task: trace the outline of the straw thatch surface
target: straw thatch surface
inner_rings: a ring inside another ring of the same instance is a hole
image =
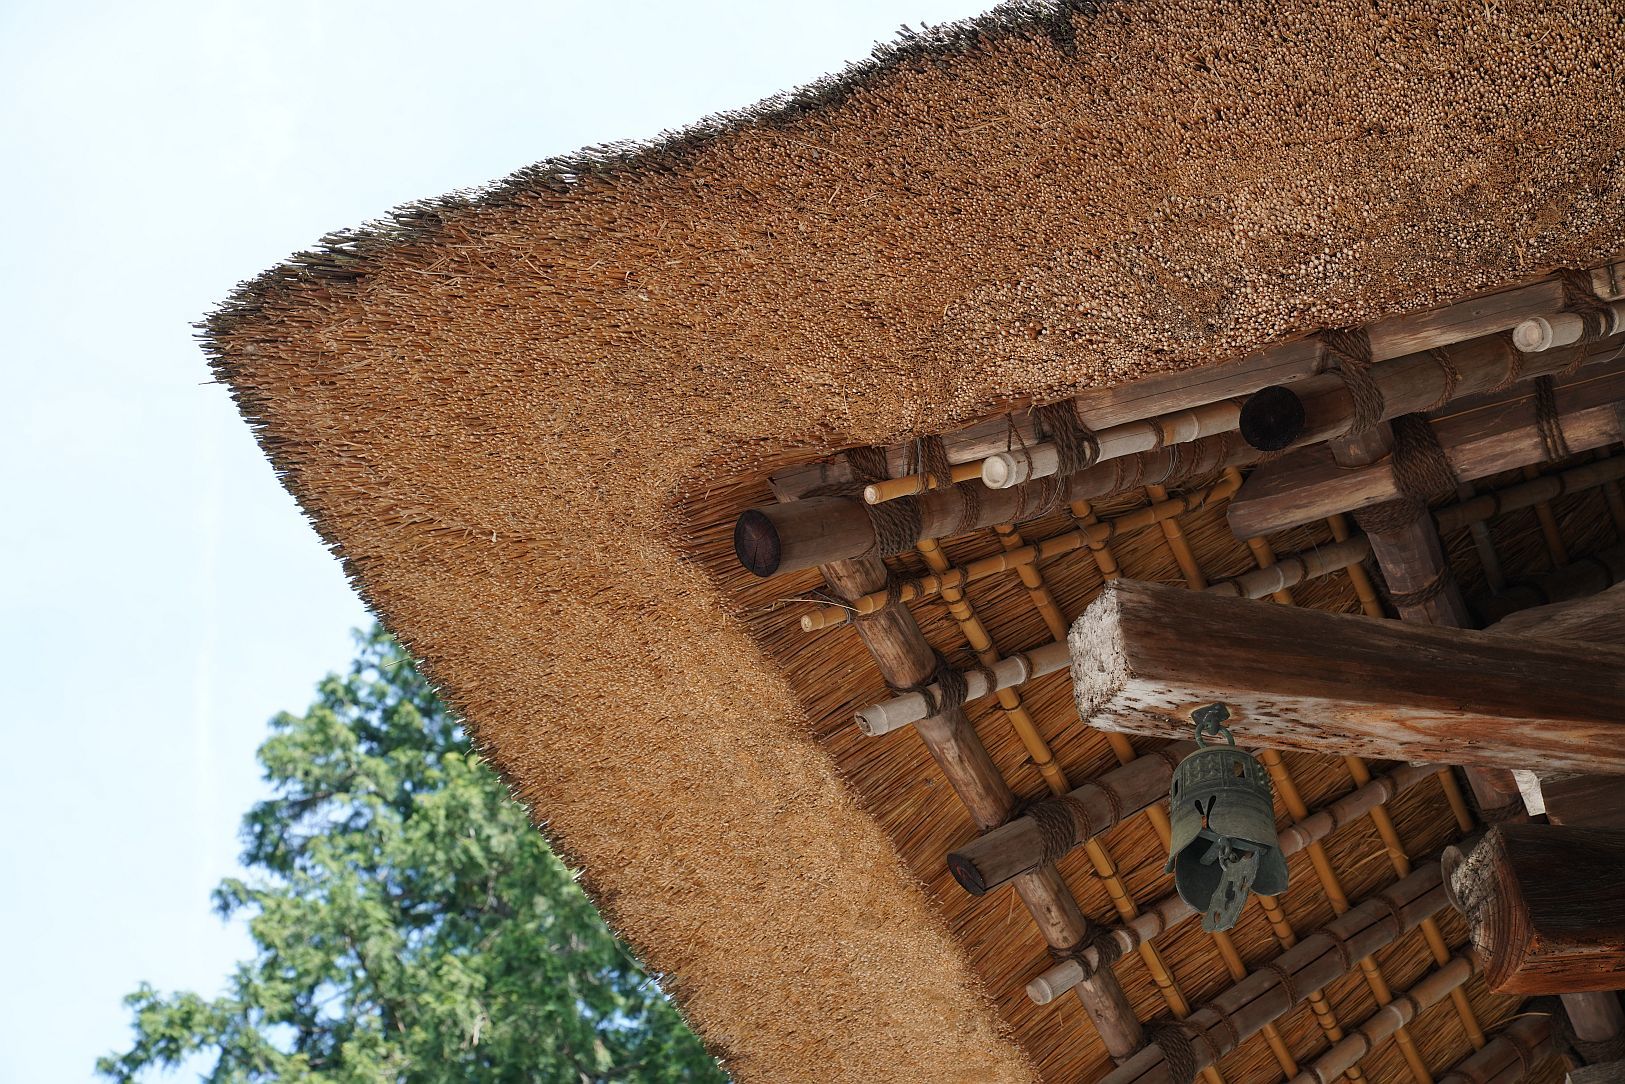
[[[1374,12],[1369,4],[1124,3],[1085,9],[1020,8],[901,43],[838,80],[649,147],[603,149],[526,170],[484,193],[418,205],[296,258],[242,288],[208,326],[209,346],[282,475],[368,598],[431,670],[618,926],[657,969],[740,1080],[1015,1080],[1099,1073],[1100,1051],[1072,1005],[1042,1015],[1018,996],[1042,951],[1025,918],[998,896],[971,908],[943,879],[940,856],[968,827],[908,734],[859,744],[844,713],[879,685],[843,629],[806,639],[758,605],[804,585],[750,583],[724,556],[722,531],[777,467],[842,447],[945,429],[1014,401],[1235,356],[1268,340],[1430,305],[1625,249],[1625,207],[1613,173],[1624,146],[1618,10],[1606,3],[1512,6],[1471,1]],[[1069,772],[1103,768],[1098,740],[1065,714],[1066,691],[1054,680],[1029,696]],[[1020,589],[1000,580],[977,599],[1000,645],[1029,646],[1043,634]],[[1174,934],[1167,955],[1197,998],[1225,982],[1210,951]],[[1139,900],[1157,880],[1142,820],[1111,840]],[[1210,574],[1242,556],[1210,512],[1185,526]],[[1386,876],[1354,840],[1332,843],[1352,895]],[[1440,825],[1435,807],[1395,805],[1405,838],[1425,847]],[[978,718],[1017,791],[1038,793],[1011,743]],[[1460,1036],[1434,1021],[1445,1007],[1425,1015],[1416,1032],[1434,1065]],[[1071,615],[1093,588],[1082,559],[1053,583]],[[1312,805],[1343,784],[1324,765],[1293,765]],[[1151,545],[1123,562],[1143,578],[1175,579],[1167,553]],[[1330,913],[1312,889],[1289,897],[1304,930]],[[1125,961],[1123,978],[1142,1013],[1159,1012],[1142,974]],[[1075,865],[1065,869],[1088,912],[1104,917],[1102,896]],[[927,606],[920,613],[932,641],[951,646],[954,630]],[[1303,594],[1322,605],[1347,605],[1336,583]],[[1403,947],[1392,981],[1406,983],[1421,957]],[[1283,1033],[1312,1047],[1302,1009]],[[1391,1043],[1367,1075],[1393,1080]],[[1262,1064],[1249,1044],[1241,1079]]]

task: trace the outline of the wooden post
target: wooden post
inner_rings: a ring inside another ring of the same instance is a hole
[[[1436,628],[1271,605],[1120,579],[1107,585],[1070,630],[1072,673],[1080,716],[1097,728],[1178,738],[1188,733],[1192,709],[1216,701],[1228,704],[1242,744],[1367,757],[1513,768],[1539,762],[1554,770],[1625,773],[1625,721],[1618,708],[1625,695],[1625,649],[1568,642],[1525,641],[1481,632]]]
[[[1403,525],[1377,527],[1367,532],[1372,552],[1392,592],[1395,608],[1402,620],[1453,628],[1470,628],[1475,625],[1445,556],[1432,519],[1420,514]],[[1493,817],[1516,807],[1520,796],[1516,780],[1508,770],[1469,767],[1463,772],[1481,810]],[[1382,460],[1391,452],[1393,436],[1391,426],[1386,421],[1365,435],[1331,444],[1334,461],[1343,467],[1365,467]]]
[[[1211,1064],[1305,998],[1345,974],[1353,962],[1386,947],[1446,904],[1438,862],[1429,862],[1399,882],[1348,911],[1285,952],[1270,965],[1252,973],[1182,1021],[1169,1024],[1145,1048],[1105,1077],[1102,1084],[1176,1084]]]
[[[1582,1066],[1570,1070],[1565,1077],[1565,1084],[1625,1084],[1625,1061],[1613,1061],[1606,1063]]]
[[[1390,500],[1401,495],[1387,460],[1354,469],[1339,464],[1327,446],[1302,448],[1254,470],[1229,506],[1228,519],[1237,538],[1256,537]],[[1461,480],[1471,480],[1544,460],[1548,454],[1536,421],[1534,392],[1525,385],[1493,401],[1437,420],[1431,424],[1450,466]],[[1617,365],[1583,372],[1558,384],[1556,394],[1557,414],[1569,447],[1576,452],[1593,449],[1625,439],[1617,405],[1625,398],[1625,367]]]
[[[1016,799],[959,706],[954,706],[918,723],[915,730],[980,829],[987,830],[1006,822]],[[909,686],[924,681],[936,668],[936,657],[907,608],[895,605],[857,625],[857,631],[875,660],[881,675],[894,685]],[[1014,877],[1014,886],[1051,948],[1070,949],[1089,937],[1089,924],[1051,864]],[[1142,1029],[1113,971],[1103,968],[1075,988],[1078,996],[1112,1057],[1125,1058],[1142,1042]],[[821,569],[829,586],[843,597],[855,597],[873,590],[885,580],[885,568],[873,557],[828,564]]]
[[[1467,918],[1490,990],[1500,993],[1540,994],[1608,991],[1625,985],[1625,831],[1519,823],[1494,827],[1453,869],[1450,894]]]

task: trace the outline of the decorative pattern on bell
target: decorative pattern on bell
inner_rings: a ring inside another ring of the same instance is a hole
[[[1271,782],[1263,765],[1235,745],[1234,737],[1222,723],[1231,717],[1224,704],[1213,704],[1193,712],[1198,748],[1180,763],[1173,773],[1170,803],[1171,851],[1166,871],[1174,874],[1176,890],[1182,899],[1203,913],[1203,930],[1227,930],[1234,926],[1250,891],[1272,896],[1286,891],[1288,875],[1276,832]],[[1207,744],[1206,735],[1222,736],[1228,744]]]

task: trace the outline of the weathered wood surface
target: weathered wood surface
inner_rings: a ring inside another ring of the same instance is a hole
[[[1275,968],[1257,970],[1172,1027],[1182,1034],[1184,1041],[1175,1045],[1188,1051],[1197,1071],[1213,1063],[1215,1053],[1221,1057],[1302,1001],[1308,995],[1347,973],[1349,964],[1389,945],[1446,905],[1439,864],[1431,860],[1400,881],[1338,917],[1321,930],[1307,936],[1275,960]],[[1176,1079],[1166,1046],[1173,1041],[1154,1038],[1150,1044],[1103,1079],[1103,1084],[1172,1084]]]
[[[1066,804],[1073,830],[1066,849],[1077,846],[1166,797],[1175,765],[1196,748],[1194,742],[1176,742],[1137,758],[1069,792]],[[995,828],[948,855],[947,863],[956,880],[968,891],[979,896],[1036,867],[1044,860],[1047,842],[1036,818],[1027,814]]]
[[[1189,733],[1191,710],[1219,700],[1231,707],[1234,731],[1242,744],[1377,758],[1515,768],[1538,762],[1553,770],[1625,774],[1625,649],[1595,645],[1579,651],[1573,642],[1527,641],[1480,632],[1427,627],[1246,601],[1122,579],[1107,586],[1074,625],[1069,638],[1076,700],[1082,719],[1102,729],[1175,737]]]
[[[1420,515],[1399,526],[1375,525],[1368,535],[1374,556],[1388,586],[1395,608],[1402,620],[1453,628],[1470,628],[1476,626],[1444,553],[1438,533],[1431,519]],[[1519,802],[1518,780],[1506,769],[1466,767],[1462,770],[1481,812],[1496,817]],[[1391,454],[1393,439],[1392,427],[1386,421],[1365,434],[1331,443],[1333,459],[1344,468],[1366,467]]]
[[[1229,506],[1228,520],[1237,538],[1256,537],[1390,500],[1400,494],[1386,459],[1355,470],[1338,464],[1329,447],[1323,444],[1299,449],[1254,470]],[[1536,421],[1533,389],[1524,384],[1509,394],[1437,420],[1432,425],[1447,458],[1460,480],[1470,480],[1545,460],[1546,453]],[[1574,453],[1625,440],[1618,404],[1625,399],[1625,365],[1599,366],[1558,382],[1555,399],[1565,438]]]
[[[955,706],[916,724],[915,730],[979,828],[986,830],[1006,822],[1015,804],[1014,796],[960,707]],[[857,629],[883,677],[894,685],[912,686],[933,673],[937,659],[907,607],[895,606],[862,623]],[[1056,949],[1070,949],[1090,936],[1089,923],[1051,864],[1014,877],[1014,887],[1033,918],[1047,944]],[[1112,1056],[1125,1057],[1142,1043],[1143,1031],[1113,971],[1104,968],[1075,987],[1076,994]],[[821,568],[828,585],[842,597],[857,597],[884,582],[885,568],[873,557],[825,565]]]
[[[1517,637],[1534,637],[1550,640],[1569,640],[1625,646],[1625,585],[1617,585],[1593,595],[1519,611],[1489,627],[1486,632]],[[1614,775],[1579,775],[1542,769],[1537,773],[1544,812],[1552,824],[1585,827],[1625,829],[1625,777]],[[1618,563],[1625,569],[1625,549],[1614,551]]]
[[[1466,916],[1489,988],[1498,993],[1539,994],[1605,991],[1625,986],[1625,831],[1536,824],[1495,826],[1455,867],[1451,875],[1451,896]]]

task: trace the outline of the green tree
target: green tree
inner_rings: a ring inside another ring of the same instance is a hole
[[[257,949],[253,959],[238,965],[222,998],[159,993],[146,984],[125,999],[134,1014],[134,1041],[127,1053],[101,1058],[97,1071],[116,1081],[133,1081],[148,1068],[171,1068],[201,1055],[206,1081],[437,1082],[525,1081],[566,1083],[724,1081],[722,1073],[650,978],[610,933],[584,894],[398,645],[376,628],[358,639],[359,654],[346,676],[329,675],[305,715],[280,714],[258,755],[274,794],[244,817],[246,879],[227,879],[215,892],[215,908],[225,917],[245,915]]]

